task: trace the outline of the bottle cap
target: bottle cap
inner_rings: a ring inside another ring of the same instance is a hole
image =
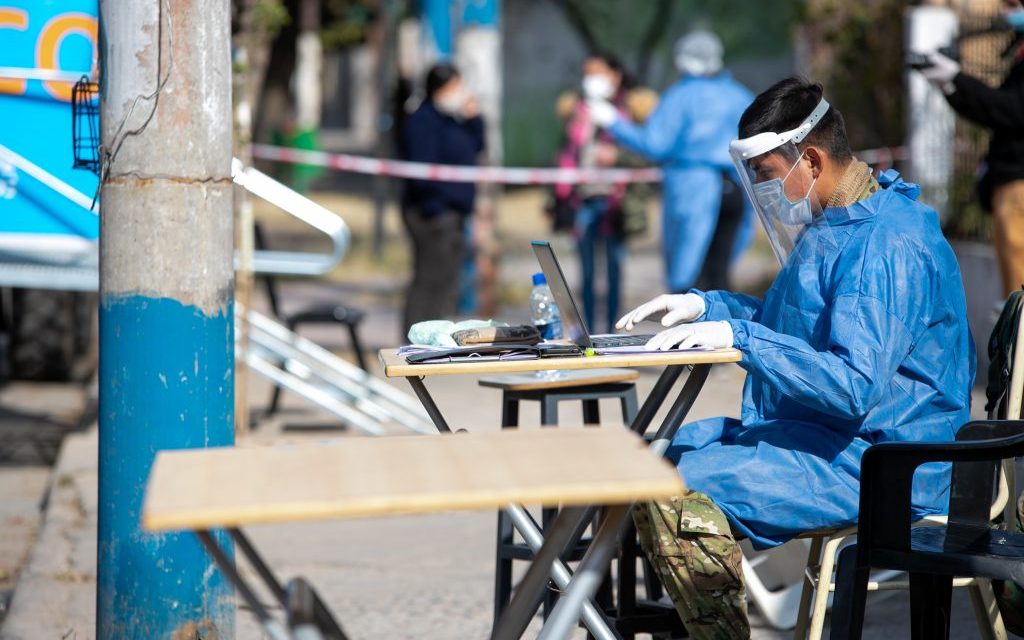
[[[546,279],[543,272],[539,272],[532,275],[532,281],[534,286],[544,284],[546,284]]]

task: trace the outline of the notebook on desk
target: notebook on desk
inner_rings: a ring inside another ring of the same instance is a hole
[[[398,353],[410,364],[430,364],[460,362],[474,362],[520,360],[560,357],[582,357],[583,353],[577,346],[558,343],[541,343],[534,345],[496,343],[453,348],[412,345],[400,348]]]

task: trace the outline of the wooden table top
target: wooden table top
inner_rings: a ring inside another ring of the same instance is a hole
[[[737,362],[741,361],[741,353],[735,349],[726,349],[710,351],[698,350],[686,351],[601,355],[591,357],[551,358],[520,360],[445,363],[437,364],[407,364],[405,359],[397,354],[397,349],[380,349],[379,356],[386,378],[464,374],[477,375],[540,371],[545,370],[567,370],[609,368],[660,367],[675,365],[711,364]]]
[[[475,509],[500,508],[511,503],[550,505],[619,504],[678,495],[684,488],[677,471],[669,463],[650,452],[638,436],[619,426],[465,433],[440,436],[353,437],[318,443],[253,447],[163,451],[158,454],[149,479],[143,509],[143,528],[152,531],[233,527],[259,523]]]

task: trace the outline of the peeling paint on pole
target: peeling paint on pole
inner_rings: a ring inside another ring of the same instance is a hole
[[[152,535],[140,530],[140,516],[146,481],[157,450],[232,445],[234,375],[232,287],[233,269],[229,23],[228,0],[142,0],[135,2],[100,0],[102,43],[101,129],[104,149],[115,154],[107,170],[101,196],[100,447],[97,638],[231,639],[235,635],[232,590],[191,533]]]

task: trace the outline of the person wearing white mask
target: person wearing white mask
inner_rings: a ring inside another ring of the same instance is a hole
[[[404,314],[404,333],[418,321],[453,317],[456,313],[462,264],[466,251],[464,227],[474,208],[475,184],[410,179],[405,181],[402,199],[402,215],[413,247],[413,278],[408,290]],[[450,64],[442,63],[432,67],[425,78],[426,100],[408,117],[402,128],[400,151],[403,158],[415,162],[452,165],[475,165],[484,147],[484,125],[475,99],[467,92],[457,69]]]
[[[861,459],[871,445],[883,442],[949,442],[969,419],[976,355],[967,320],[966,298],[956,257],[942,233],[936,211],[916,200],[920,190],[889,169],[877,176],[852,154],[841,113],[824,98],[821,85],[789,77],[759,95],[743,115],[729,153],[782,269],[762,298],[720,290],[662,296],[626,314],[619,326],[628,330],[642,320],[659,315],[667,328],[648,342],[649,349],[681,347],[735,348],[742,356],[739,366],[746,372],[740,418],[711,417],[680,427],[664,455],[677,466],[689,491],[673,499],[641,505],[633,512],[642,546],[658,572],[693,639],[749,638],[738,537],[742,534],[758,549],[780,545],[803,532],[850,526],[858,517]],[[946,512],[949,499],[950,465],[942,463],[918,467],[910,494],[893,498],[911,502],[913,519]]]
[[[599,98],[590,99],[594,121],[610,133],[617,143],[659,164],[664,169],[663,192],[662,246],[668,289],[673,292],[684,292],[694,286],[711,289],[726,288],[729,267],[748,245],[753,236],[752,212],[744,203],[738,180],[729,157],[728,147],[743,111],[754,97],[723,68],[723,45],[713,33],[698,30],[681,37],[675,47],[675,64],[682,77],[665,92],[652,116],[642,126],[628,121],[607,101]]]
[[[647,185],[601,184],[556,184],[554,190],[554,199],[550,204],[551,212],[560,211],[562,215],[556,219],[556,230],[571,229],[576,239],[581,266],[581,296],[584,317],[588,327],[596,331],[608,331],[620,314],[622,267],[625,259],[627,237],[645,230]],[[588,56],[583,63],[581,80],[582,100],[578,93],[567,97],[559,112],[565,119],[564,142],[558,157],[558,165],[563,168],[606,168],[626,163],[639,164],[638,160],[618,152],[610,135],[597,126],[590,111],[591,100],[609,101],[623,118],[640,117],[635,107],[642,90],[634,91],[631,80],[619,61],[610,54],[596,53]],[[595,324],[597,319],[596,264],[602,252],[606,263],[606,291],[602,329]],[[628,102],[633,102],[634,110],[629,109]]]

